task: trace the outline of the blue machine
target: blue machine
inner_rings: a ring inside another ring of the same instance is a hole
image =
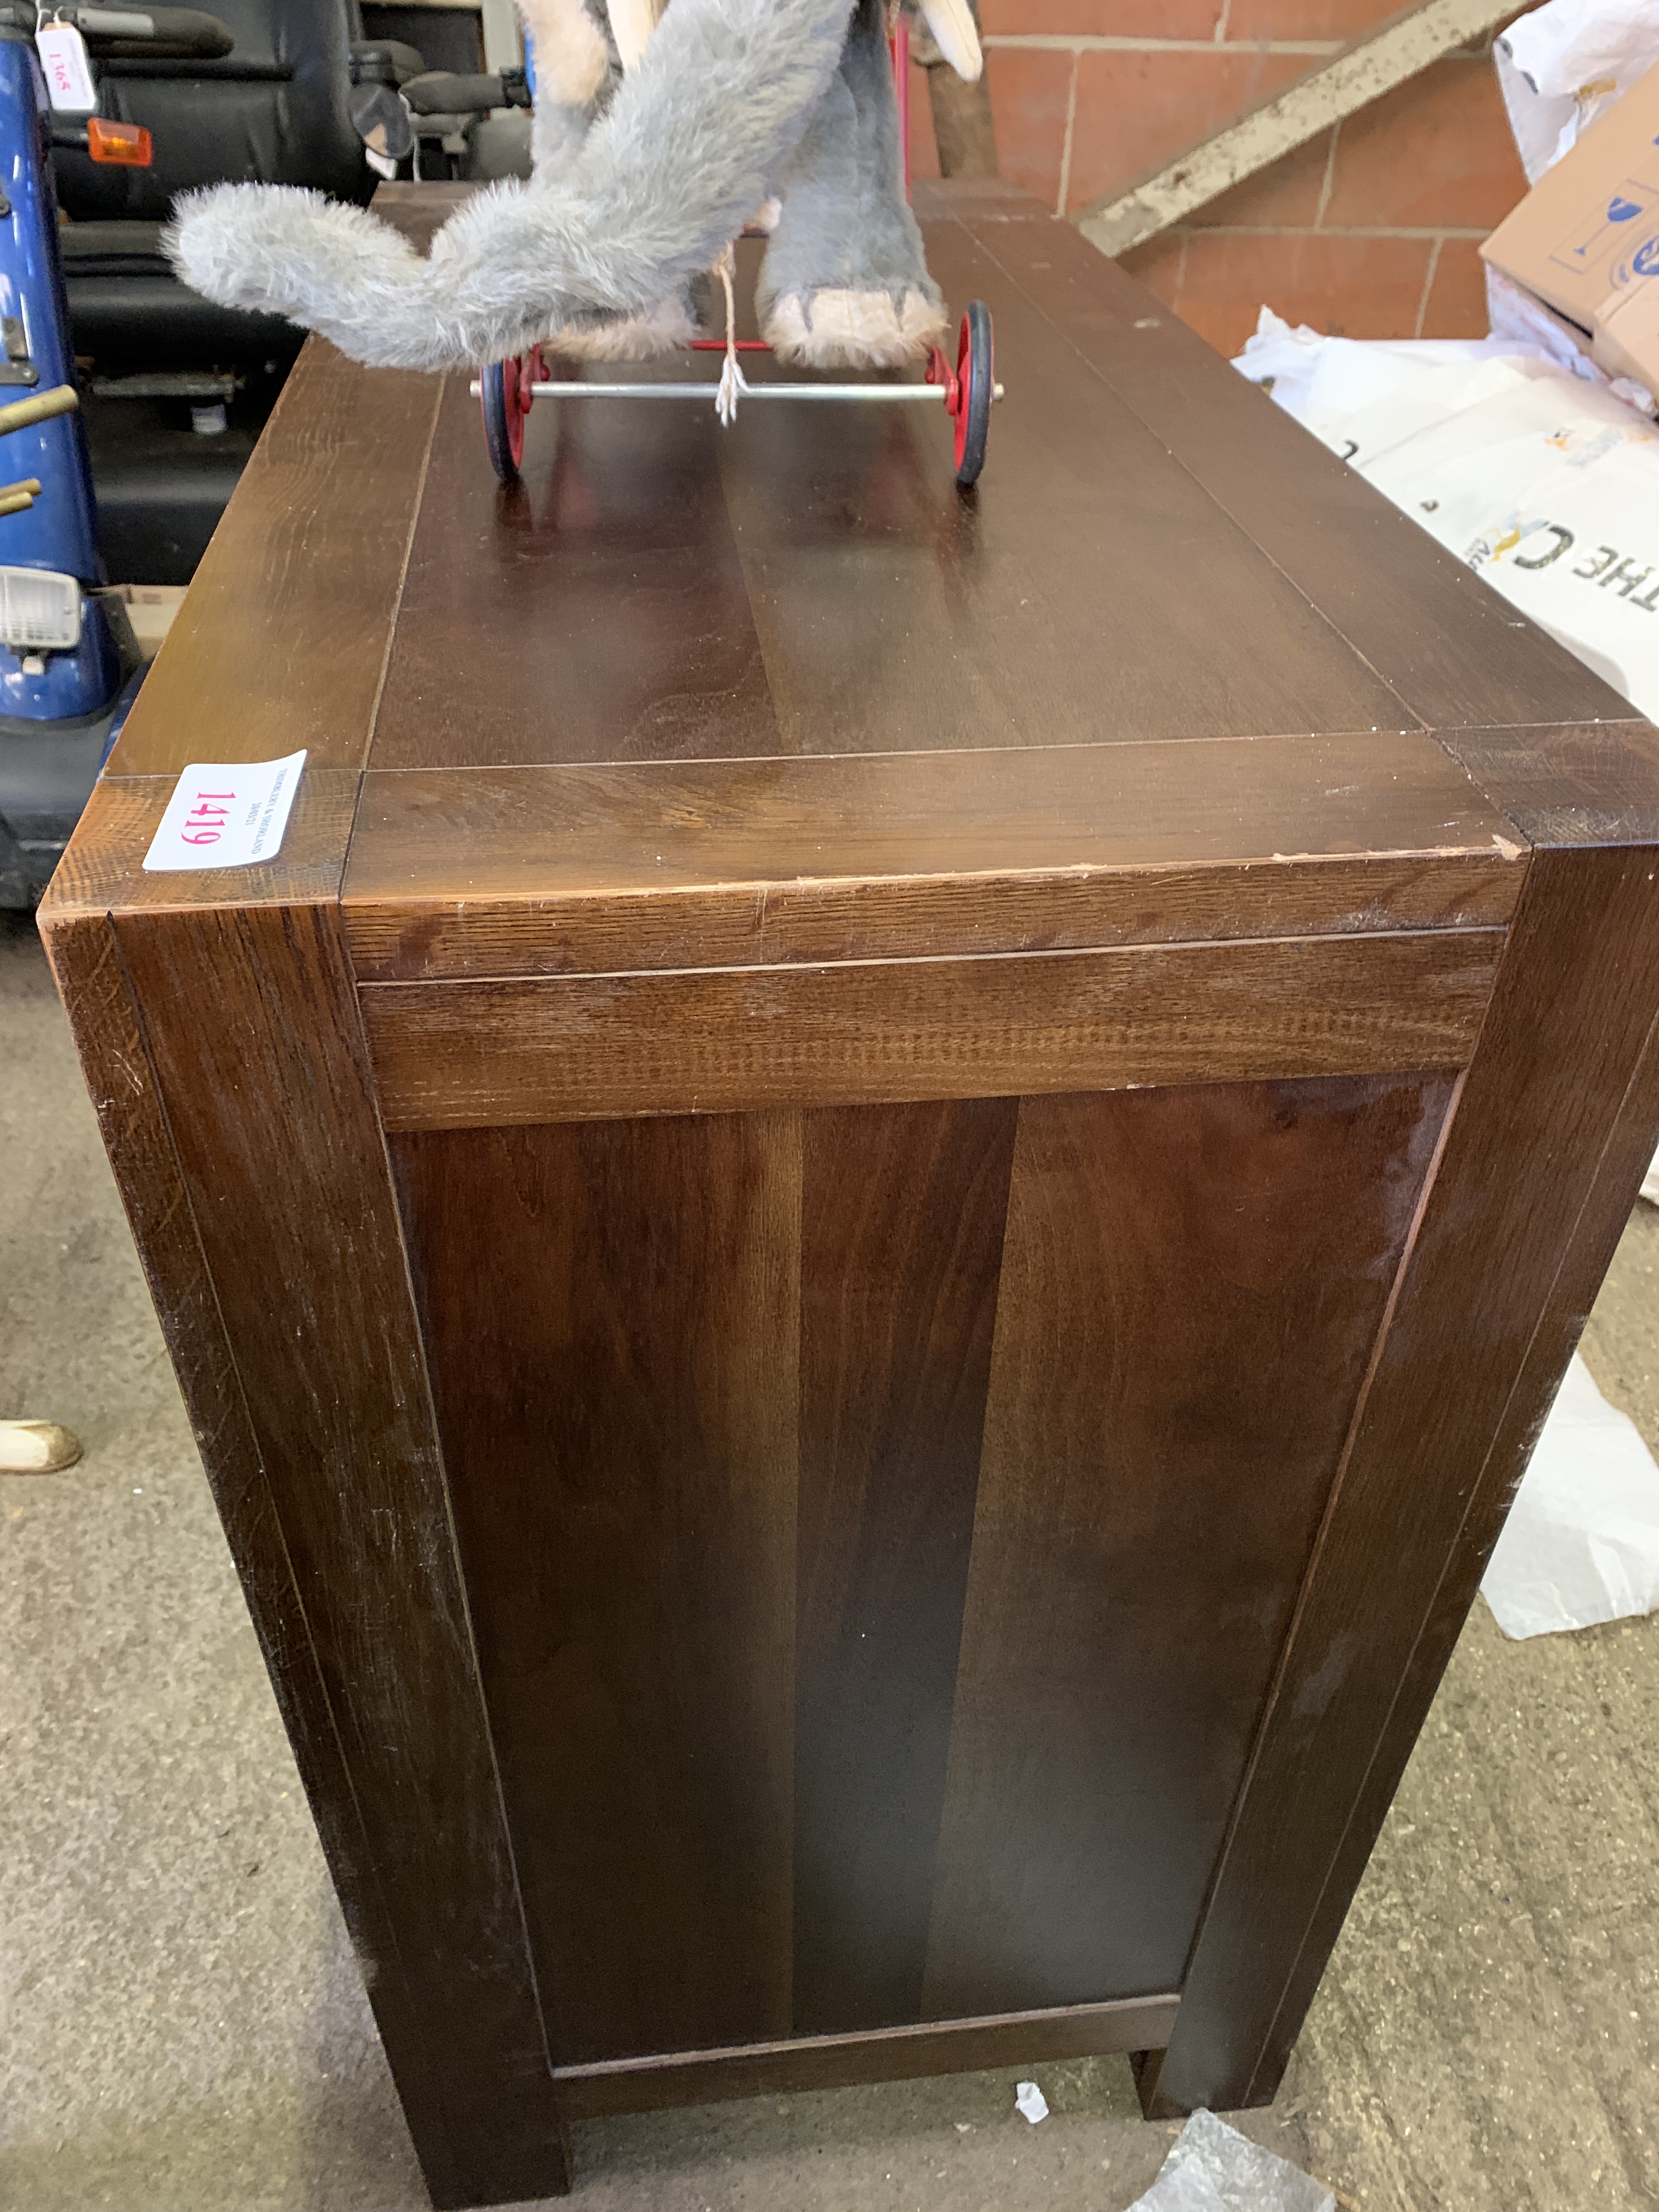
[[[0,512],[0,905],[29,905],[39,896],[90,792],[142,675],[124,609],[98,595],[106,581],[99,550],[95,507],[85,432],[74,410],[6,431],[6,405],[75,385],[51,161],[52,117],[33,40],[27,30],[0,22],[0,511],[27,489],[33,502]]]

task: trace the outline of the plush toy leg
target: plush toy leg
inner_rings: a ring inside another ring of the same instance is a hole
[[[220,305],[284,313],[368,365],[420,368],[465,367],[520,354],[572,327],[650,314],[710,266],[779,181],[824,89],[840,69],[852,0],[672,0],[637,70],[622,79],[568,167],[523,182],[509,179],[462,201],[422,255],[401,233],[363,210],[295,187],[225,184],[179,198],[164,241],[183,281]]]
[[[625,319],[566,325],[547,343],[546,350],[582,362],[638,361],[655,357],[686,346],[699,332],[688,288],[684,294],[666,297],[647,313]]]
[[[781,213],[763,264],[757,299],[763,334],[782,359],[817,366],[889,367],[924,359],[946,326],[940,294],[927,271],[920,232],[904,198],[896,107],[880,0],[859,0],[837,76],[827,89],[781,184]]]
[[[617,0],[608,25],[601,0],[518,0],[534,49],[537,70],[537,96],[532,118],[532,174],[538,179],[556,179],[575,162],[594,120],[605,111],[623,71],[636,64],[660,12],[653,0]],[[648,359],[684,346],[697,331],[687,288],[640,316],[579,320],[557,334],[557,351],[576,360],[617,361]]]
[[[579,153],[592,121],[603,109],[611,87],[612,52],[604,27],[583,0],[519,0],[519,9],[534,51],[538,92],[532,123],[532,175],[557,175]]]

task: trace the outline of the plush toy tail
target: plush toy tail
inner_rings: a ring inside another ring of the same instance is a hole
[[[464,203],[421,257],[400,234],[363,211],[293,187],[222,185],[181,198],[165,240],[169,257],[185,283],[221,305],[284,313],[368,365],[430,368],[465,366],[516,355],[571,322],[642,314],[711,264],[763,199],[838,65],[853,0],[676,0],[570,167],[544,181],[500,184]]]

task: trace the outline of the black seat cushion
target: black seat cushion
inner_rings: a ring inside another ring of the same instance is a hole
[[[61,224],[58,235],[67,282],[97,276],[170,276],[172,270],[160,244],[164,226],[160,221],[106,220]]]
[[[52,156],[60,204],[71,217],[91,221],[124,216],[163,221],[180,190],[210,182],[248,180],[311,185],[341,198],[366,204],[376,181],[349,116],[350,45],[356,28],[346,0],[218,0],[213,9],[234,34],[234,52],[222,60],[196,62],[112,61],[100,66],[100,111],[108,118],[140,124],[152,131],[155,159],[148,169],[93,163],[85,153],[61,148]]]
[[[68,224],[59,231],[74,351],[100,376],[149,370],[261,368],[267,362],[291,363],[305,334],[285,318],[221,308],[188,290],[173,276],[161,249],[161,222],[134,221]]]

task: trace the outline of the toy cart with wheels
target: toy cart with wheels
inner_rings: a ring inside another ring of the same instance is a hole
[[[954,367],[940,347],[933,349],[921,383],[741,382],[745,401],[942,405],[954,425],[955,480],[964,489],[976,483],[985,461],[992,407],[1004,395],[994,377],[994,344],[991,313],[983,301],[970,301],[961,319]],[[481,403],[486,446],[495,474],[504,484],[518,481],[523,453],[525,418],[538,398],[659,400],[715,402],[725,387],[710,381],[554,380],[548,374],[538,348],[526,354],[484,366],[472,388]],[[892,40],[907,185],[909,169],[908,35],[902,22]],[[768,354],[771,350],[763,340],[694,340],[693,350]]]
[[[965,487],[975,483],[984,465],[992,405],[1002,391],[994,382],[993,325],[985,303],[975,301],[962,316],[955,368],[939,348],[934,348],[922,383],[860,384],[820,382],[759,382],[744,385],[744,400],[939,404],[940,401],[954,425],[957,483]],[[474,386],[482,405],[486,444],[496,475],[504,484],[518,480],[523,450],[525,418],[535,399],[550,398],[713,401],[718,387],[708,380],[674,382],[554,380],[549,378],[538,350],[488,366]],[[770,350],[753,341],[744,343],[745,350]],[[719,340],[699,343],[718,349]]]

